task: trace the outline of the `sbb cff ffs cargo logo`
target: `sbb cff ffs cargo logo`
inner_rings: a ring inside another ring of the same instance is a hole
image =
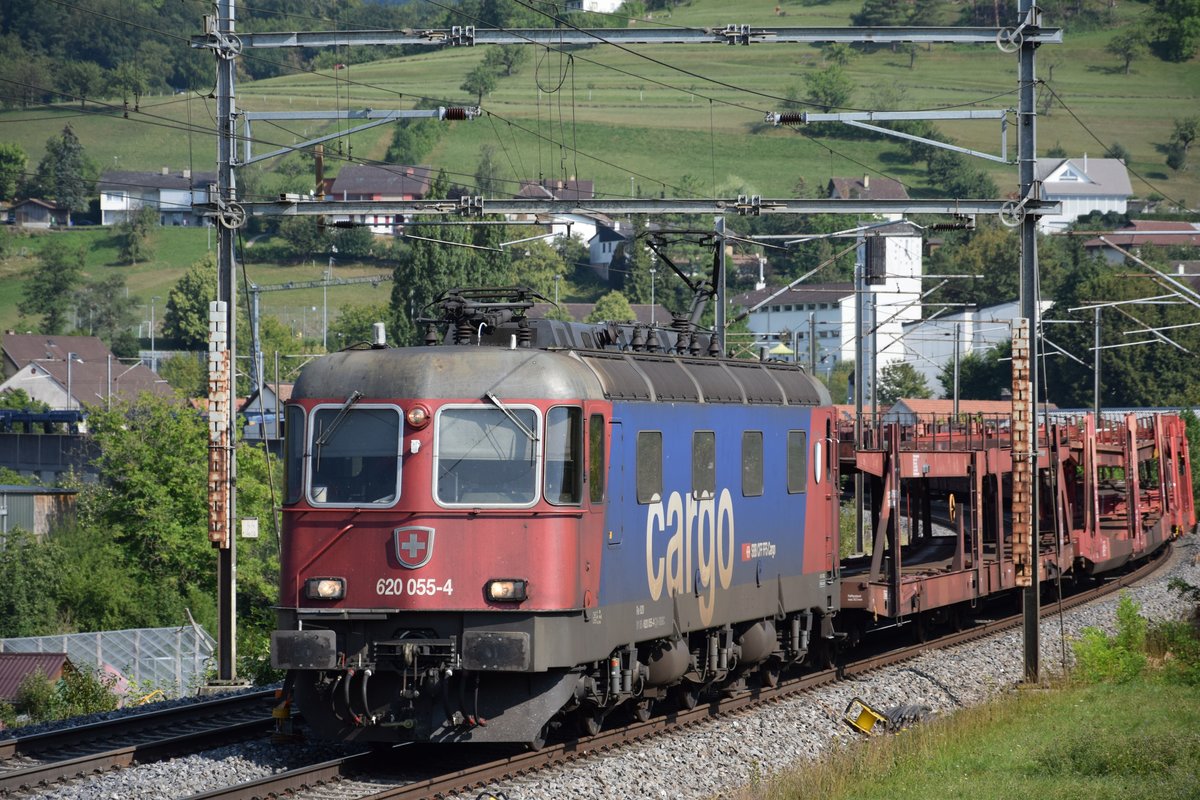
[[[401,566],[410,569],[416,569],[422,567],[430,561],[433,550],[435,534],[435,529],[421,526],[410,526],[393,529],[393,548],[396,559]]]

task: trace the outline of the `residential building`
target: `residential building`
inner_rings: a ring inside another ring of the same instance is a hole
[[[52,409],[78,410],[84,406],[106,403],[113,398],[132,400],[145,391],[166,397],[174,397],[174,392],[167,383],[139,362],[129,366],[121,363],[97,337],[81,336],[51,336],[39,334],[5,334],[2,340],[3,381],[0,385],[0,392],[22,388],[33,400],[45,403]]]
[[[1146,248],[1180,246],[1200,247],[1200,223],[1138,219],[1132,221],[1126,226],[1111,233],[1104,234],[1103,241],[1098,237],[1087,240],[1083,246],[1089,254],[1102,254],[1110,263],[1119,264],[1125,260],[1125,255],[1111,245],[1115,245],[1136,255],[1142,255]]]
[[[271,442],[280,438],[282,431],[279,421],[282,415],[283,406],[290,398],[294,384],[288,383],[273,384],[263,383],[261,394],[256,388],[239,407],[239,413],[245,417],[246,423],[243,428],[244,440]]]
[[[603,13],[613,13],[622,6],[624,0],[566,0],[565,6],[567,11],[579,11]]]
[[[141,208],[148,207],[157,211],[160,226],[184,226],[205,224],[205,218],[193,212],[193,206],[208,202],[209,186],[217,181],[215,173],[193,173],[188,168],[174,173],[166,166],[158,172],[123,171],[106,172],[102,175],[97,187],[100,194],[101,224],[107,226],[129,221]]]
[[[935,318],[912,321],[903,326],[902,341],[905,361],[924,377],[927,385],[934,394],[943,393],[939,377],[944,368],[953,363],[956,347],[960,358],[972,353],[980,355],[995,346],[1011,339],[1012,320],[1021,316],[1019,301],[1014,300],[992,306],[943,314]],[[1049,301],[1042,301],[1043,313],[1054,304]]]
[[[1051,202],[1059,202],[1063,205],[1060,214],[1040,216],[1038,226],[1042,233],[1062,232],[1077,219],[1094,211],[1126,213],[1128,200],[1133,191],[1124,161],[1107,158],[1089,158],[1086,154],[1080,159],[1038,159],[1035,178],[1041,182],[1041,200]]]
[[[543,238],[550,239],[570,236],[587,245],[594,238],[601,227],[615,225],[608,217],[600,214],[579,211],[568,213],[557,213],[548,215],[530,214],[509,215],[513,221],[539,221],[549,225],[551,231]],[[522,181],[520,191],[514,196],[519,199],[554,200],[573,202],[585,202],[594,198],[594,185],[592,181],[571,179],[561,180]]]
[[[612,262],[614,257],[622,246],[628,241],[632,231],[626,231],[627,226],[612,220],[609,224],[602,224],[597,226],[595,234],[588,240],[589,256],[589,262],[592,267],[603,280],[609,281]]]
[[[905,187],[898,180],[866,174],[862,178],[836,177],[832,178],[827,187],[828,196],[832,199],[873,200],[908,200],[909,196]],[[880,216],[897,222],[903,218],[903,214],[887,214]]]
[[[353,164],[344,166],[329,185],[330,200],[346,202],[353,201],[407,201],[424,199],[428,194],[436,174],[433,167],[422,165],[366,165]],[[376,235],[395,235],[404,222],[403,216],[390,214],[372,214],[368,215],[331,215],[330,221],[346,221],[365,225]]]
[[[13,203],[9,210],[9,215],[17,226],[29,228],[49,228],[53,226],[64,226],[69,224],[69,215],[67,210],[46,201],[35,198],[30,198]]]
[[[782,345],[775,353],[786,355],[785,349],[795,351],[793,358],[804,363],[814,341],[818,363],[829,369],[838,361],[855,359],[857,318],[854,285],[849,282],[821,283],[806,282],[789,288],[769,286],[735,297],[732,302],[747,312],[749,329],[756,334],[758,346],[770,349]],[[873,230],[883,254],[884,272],[881,284],[866,286],[864,302],[867,317],[874,331],[864,343],[865,361],[877,350],[877,363],[880,368],[891,362],[905,359],[901,333],[903,323],[919,320],[921,313],[920,303],[922,264],[921,237],[917,229],[906,221]],[[814,326],[816,339],[810,338]]]

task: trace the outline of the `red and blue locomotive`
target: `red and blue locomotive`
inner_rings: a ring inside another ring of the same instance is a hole
[[[448,293],[423,348],[362,347],[327,356],[304,368],[286,411],[286,482],[280,628],[272,637],[272,663],[287,670],[296,701],[318,735],[351,741],[540,742],[559,725],[590,733],[614,712],[645,718],[660,703],[694,704],[706,692],[773,683],[784,666],[827,651],[837,604],[838,459],[832,407],[823,385],[793,365],[721,359],[709,338],[684,319],[667,329],[635,325],[583,325],[529,317],[533,297],[521,290]]]

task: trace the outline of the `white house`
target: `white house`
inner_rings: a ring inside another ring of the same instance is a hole
[[[815,341],[817,361],[829,369],[838,360],[854,360],[856,352],[856,303],[853,283],[809,283],[786,289],[768,286],[735,298],[734,303],[749,312],[748,324],[761,346],[774,347],[781,344],[796,352],[795,359],[802,363],[806,361],[811,341]],[[911,224],[901,222],[872,230],[884,248],[885,275],[882,283],[866,287],[865,305],[867,320],[873,320],[874,336],[864,340],[865,361],[876,349],[878,366],[905,359],[901,337],[903,324],[921,318],[920,302],[922,265],[921,236]],[[810,339],[814,326],[816,339]]]
[[[960,358],[972,353],[981,354],[995,346],[1011,339],[1012,320],[1021,316],[1019,301],[1014,300],[986,307],[944,314],[933,319],[918,320],[903,325],[904,360],[925,378],[927,386],[936,394],[942,391],[938,377],[945,366],[953,363],[956,341]],[[1054,304],[1050,301],[1042,301],[1042,311],[1048,310]]]
[[[566,5],[566,11],[578,11],[608,13],[613,13],[623,4],[623,0],[567,0]]]
[[[589,249],[589,263],[602,279],[609,280],[609,271],[614,257],[621,245],[627,241],[629,234],[624,231],[624,226],[613,220],[610,224],[597,226],[595,235],[587,242]]]
[[[103,173],[98,185],[100,196],[101,224],[107,226],[127,221],[144,206],[157,210],[160,225],[203,225],[203,218],[192,213],[193,205],[208,202],[208,185],[216,182],[215,173],[193,173],[189,170],[173,173],[166,166],[159,173],[149,172],[115,171]]]
[[[1126,213],[1128,200],[1133,192],[1125,164],[1120,159],[1090,158],[1086,154],[1080,159],[1038,159],[1036,177],[1042,183],[1041,194],[1043,200],[1062,203],[1061,214],[1041,216],[1038,229],[1044,233],[1062,232],[1077,219],[1093,211]]]

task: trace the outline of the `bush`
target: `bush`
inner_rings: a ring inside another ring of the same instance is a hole
[[[1076,678],[1091,683],[1109,682],[1116,683],[1127,683],[1141,675],[1146,665],[1145,643],[1147,623],[1139,614],[1140,608],[1127,594],[1122,594],[1117,609],[1117,635],[1111,636],[1096,628],[1085,628],[1080,639],[1072,644],[1076,659]]]
[[[62,717],[76,716],[114,710],[120,705],[120,698],[113,689],[118,677],[98,670],[72,668],[66,670],[57,687]]]
[[[17,712],[28,717],[31,722],[42,722],[61,718],[59,714],[58,695],[55,684],[40,670],[25,676],[19,684],[14,705]]]

